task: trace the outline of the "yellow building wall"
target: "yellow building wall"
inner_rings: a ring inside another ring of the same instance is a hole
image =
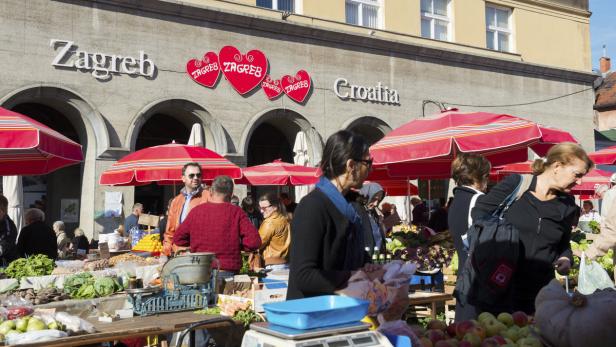
[[[513,14],[515,27],[514,28],[515,52],[521,54],[523,60],[528,62],[577,70],[592,71],[590,47],[590,29],[587,21],[576,18],[565,18],[558,16],[551,16],[531,10],[516,8]]]
[[[302,14],[306,16],[314,17],[327,20],[331,20],[341,22],[346,22],[345,6],[345,1],[319,0],[303,0],[303,10]]]
[[[420,0],[384,0],[384,18],[385,30],[397,32],[409,35],[421,36],[420,17]]]
[[[451,11],[453,14],[453,21],[452,25],[453,31],[453,42],[485,48],[486,44],[485,0],[467,0],[459,1],[451,0]]]

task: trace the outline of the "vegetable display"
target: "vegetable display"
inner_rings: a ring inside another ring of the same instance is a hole
[[[123,289],[122,285],[119,284],[115,278],[105,277],[100,277],[96,278],[86,271],[66,278],[64,285],[64,292],[68,294],[73,298],[81,299],[84,298],[91,298],[107,296]]]
[[[20,258],[13,261],[9,265],[5,270],[5,274],[11,278],[14,278],[19,280],[24,277],[39,276],[50,275],[55,267],[54,261],[45,255],[38,254],[27,258]]]

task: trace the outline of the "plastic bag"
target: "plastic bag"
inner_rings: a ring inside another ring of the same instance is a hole
[[[610,288],[614,288],[614,284],[605,270],[595,261],[586,262],[586,256],[583,252],[580,262],[580,266],[577,290],[584,295],[588,295],[594,293],[595,291]]]
[[[11,295],[1,303],[6,307],[6,317],[9,321],[15,319],[30,315],[34,311],[32,305],[29,301],[15,295]]]
[[[47,330],[32,331],[18,334],[10,334],[5,337],[6,341],[9,345],[26,344],[39,342],[46,341],[55,340],[59,338],[67,337],[68,333],[58,330],[49,329]]]
[[[66,327],[66,330],[72,334],[77,334],[85,332],[90,333],[94,333],[96,330],[92,324],[76,316],[71,315],[65,312],[56,312],[55,315],[55,319]]]
[[[410,326],[405,322],[401,320],[389,321],[385,321],[379,316],[378,320],[380,324],[377,330],[378,331],[386,335],[395,336],[406,336],[410,338],[411,342],[411,346],[422,346],[422,345],[419,339],[412,330]]]

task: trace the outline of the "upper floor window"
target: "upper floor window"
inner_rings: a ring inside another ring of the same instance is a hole
[[[486,38],[487,48],[500,51],[508,52],[512,52],[512,41],[511,18],[511,9],[489,5],[486,8]]]
[[[421,0],[421,36],[427,38],[442,40],[450,40],[449,30],[451,22],[449,15],[449,0]]]
[[[260,7],[268,8],[281,11],[296,13],[297,11],[295,1],[297,0],[257,0],[257,6]]]
[[[345,6],[346,18],[346,23],[362,26],[373,28],[380,28],[380,2],[379,0],[346,0]]]

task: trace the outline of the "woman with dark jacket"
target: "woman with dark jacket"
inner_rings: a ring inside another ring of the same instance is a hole
[[[465,263],[468,255],[468,251],[464,245],[463,238],[471,224],[470,211],[477,198],[485,192],[489,178],[490,166],[490,162],[481,155],[461,153],[452,163],[452,177],[457,186],[453,191],[453,201],[449,207],[447,216],[449,229],[454,243],[458,258],[458,268],[461,269]],[[457,322],[476,318],[477,314],[475,307],[468,303],[464,304],[459,298],[456,303],[455,320]]]
[[[529,188],[506,212],[505,219],[519,230],[520,258],[513,277],[513,311],[520,310],[532,315],[535,310],[534,302],[539,290],[550,282],[554,277],[554,270],[563,275],[569,272],[572,262],[572,252],[570,246],[571,230],[578,218],[579,210],[570,194],[571,190],[594,165],[585,152],[579,145],[571,143],[561,143],[551,148],[545,159],[537,159],[533,164],[533,177]],[[508,177],[497,185],[487,194],[479,197],[472,213],[474,220],[493,212],[515,189],[522,176],[514,175]]]
[[[381,185],[372,182],[363,185],[359,193],[362,197],[363,203],[361,207],[367,213],[361,214],[364,233],[364,241],[365,247],[369,248],[371,253],[376,247],[380,253],[385,253],[385,244],[386,244],[383,221],[383,216],[377,208],[386,195]]]
[[[363,233],[361,220],[356,211],[345,199],[346,194],[351,188],[360,189],[370,170],[372,163],[368,150],[368,144],[363,138],[348,131],[339,131],[328,138],[324,148],[321,163],[322,176],[312,192],[303,198],[295,211],[291,227],[290,271],[287,300],[322,295],[331,294],[345,286],[352,272],[363,268],[366,272],[375,271],[375,266],[364,266],[368,259],[364,249]]]

